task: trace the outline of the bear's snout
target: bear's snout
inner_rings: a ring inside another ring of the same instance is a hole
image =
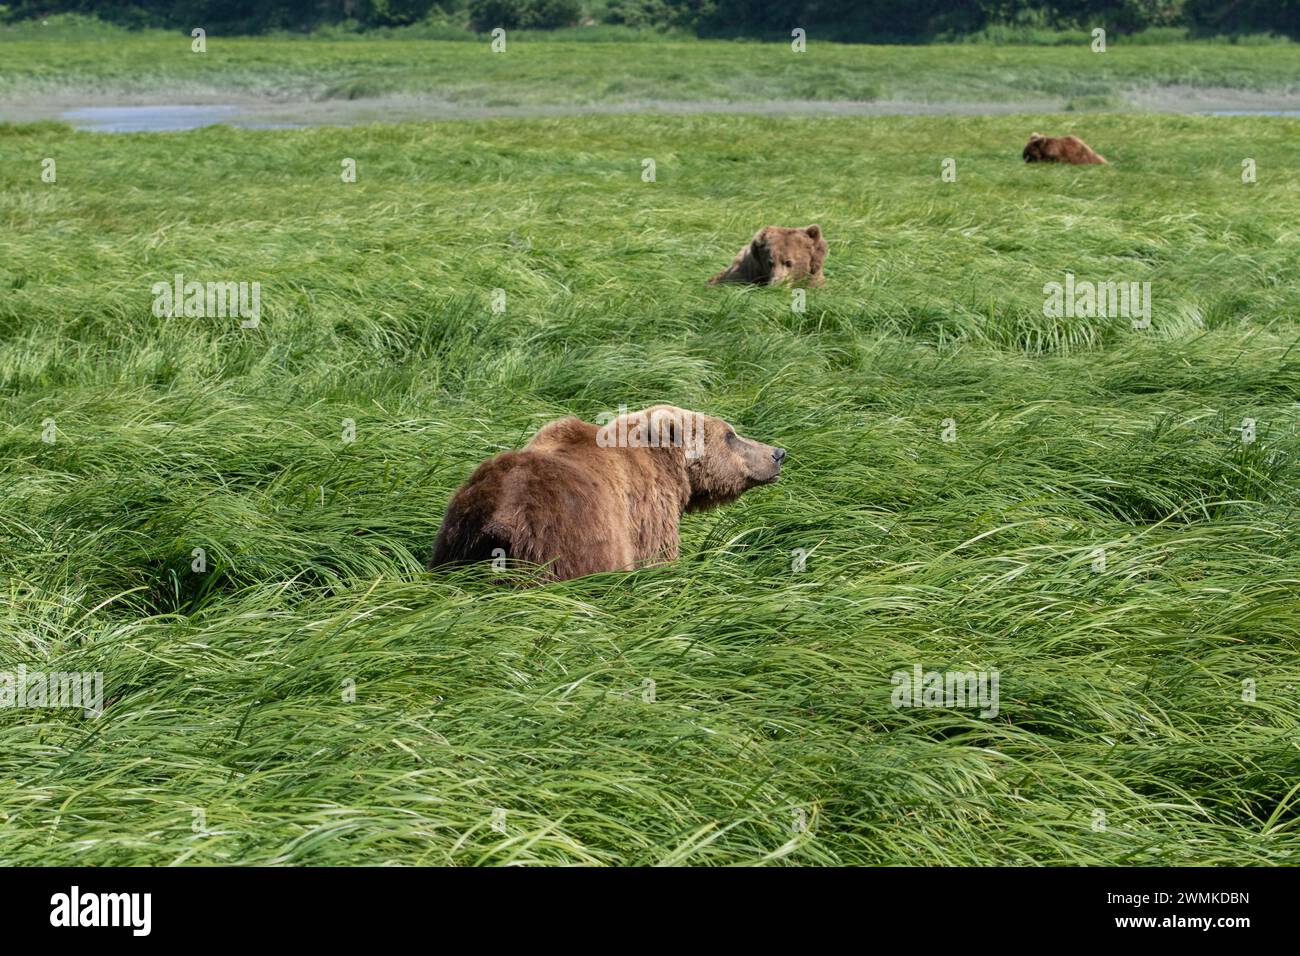
[[[758,454],[750,459],[750,480],[758,484],[764,484],[775,482],[780,476],[783,462],[787,454],[786,449],[755,442],[755,450]]]
[[[769,446],[771,449],[770,457],[773,464],[772,469],[772,474],[769,481],[776,481],[781,476],[783,462],[786,457],[787,453],[786,449],[778,447]]]

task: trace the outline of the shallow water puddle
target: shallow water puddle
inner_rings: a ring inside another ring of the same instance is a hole
[[[61,117],[72,122],[77,129],[111,133],[184,131],[220,123],[257,128],[278,127],[285,124],[259,122],[239,117],[240,108],[233,105],[141,105],[135,106],[84,107],[64,111]]]
[[[1011,104],[821,103],[688,103],[610,104],[594,107],[564,107],[451,109],[440,103],[403,103],[400,110],[380,103],[365,105],[351,102],[238,106],[226,104],[101,106],[64,109],[60,116],[82,130],[113,133],[185,131],[221,123],[243,128],[260,129],[427,119],[478,118],[494,115],[563,115],[567,113],[670,112],[696,113],[713,111],[831,115],[898,115],[958,113],[991,114],[1025,108]],[[1212,109],[1196,111],[1207,116],[1270,116],[1300,118],[1300,109]]]

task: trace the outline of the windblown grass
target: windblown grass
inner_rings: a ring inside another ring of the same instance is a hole
[[[1300,665],[1299,207],[1293,121],[1070,116],[982,119],[794,120],[638,117],[105,137],[48,126],[0,128],[0,669],[102,670],[109,705],[98,720],[64,709],[0,709],[0,863],[385,863],[1272,864],[1297,861]],[[791,453],[782,483],[684,523],[684,557],[675,565],[524,590],[494,587],[480,571],[430,574],[421,569],[449,494],[481,458],[520,443],[544,420],[664,400],[722,415]],[[794,313],[788,291],[703,286],[759,225],[816,222],[831,240],[827,286]],[[1082,279],[1152,282],[1153,327],[1135,331],[1127,319],[1046,319],[1042,286],[1070,271]],[[153,317],[150,286],[179,272],[192,279],[262,282],[262,323]],[[1000,672],[1000,712],[891,706],[891,674],[914,667]],[[1017,155],[1029,130],[1081,133],[1115,163],[1104,169],[1025,167]],[[40,182],[41,158],[57,158],[58,183]],[[342,158],[358,160],[358,183],[339,182]],[[1244,157],[1257,160],[1259,183],[1240,182]],[[957,182],[940,181],[942,158],[957,159]],[[657,160],[657,183],[640,181],[645,157]],[[492,288],[508,292],[505,312],[488,308]],[[1256,442],[1241,441],[1242,419],[1257,420]]]
[[[258,97],[273,100],[351,99],[409,95],[467,106],[604,106],[621,103],[832,101],[1010,102],[1043,105],[1085,97],[1123,103],[1131,93],[1162,87],[1283,93],[1298,90],[1295,45],[1283,42],[1246,47],[1206,41],[1144,45],[1116,36],[1103,54],[1091,51],[1089,37],[1061,46],[981,43],[923,46],[876,46],[831,43],[811,34],[806,53],[793,54],[788,43],[763,44],[678,39],[629,42],[510,34],[505,53],[492,53],[486,37],[456,41],[404,36],[319,38],[208,36],[206,53],[194,54],[186,32],[94,33],[69,39],[29,29],[0,33],[0,98],[53,97],[162,98]]]

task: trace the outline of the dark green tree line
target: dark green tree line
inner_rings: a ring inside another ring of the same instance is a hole
[[[0,8],[0,15],[11,21],[60,13],[81,13],[131,27],[188,27],[198,24],[250,33],[276,29],[306,30],[326,24],[351,23],[363,28],[398,27],[434,19],[483,31],[496,27],[545,29],[574,25],[586,17],[639,28],[690,32],[705,36],[776,36],[797,26],[845,41],[919,40],[963,34],[1002,24],[1071,29],[1103,25],[1117,33],[1168,26],[1188,28],[1193,34],[1276,33],[1300,38],[1300,0],[781,0],[475,0],[12,0]]]

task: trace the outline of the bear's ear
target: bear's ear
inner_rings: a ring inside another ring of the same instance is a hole
[[[821,227],[817,224],[813,224],[805,228],[806,233],[811,239],[816,240],[821,237]]]
[[[756,233],[751,242],[757,246],[766,246],[771,236],[771,227],[764,227]]]
[[[1041,133],[1037,132],[1032,132],[1030,138],[1031,142],[1045,138]]]
[[[653,447],[663,447],[678,446],[683,443],[683,428],[677,411],[666,408],[660,408],[651,413],[650,417],[652,441]]]

